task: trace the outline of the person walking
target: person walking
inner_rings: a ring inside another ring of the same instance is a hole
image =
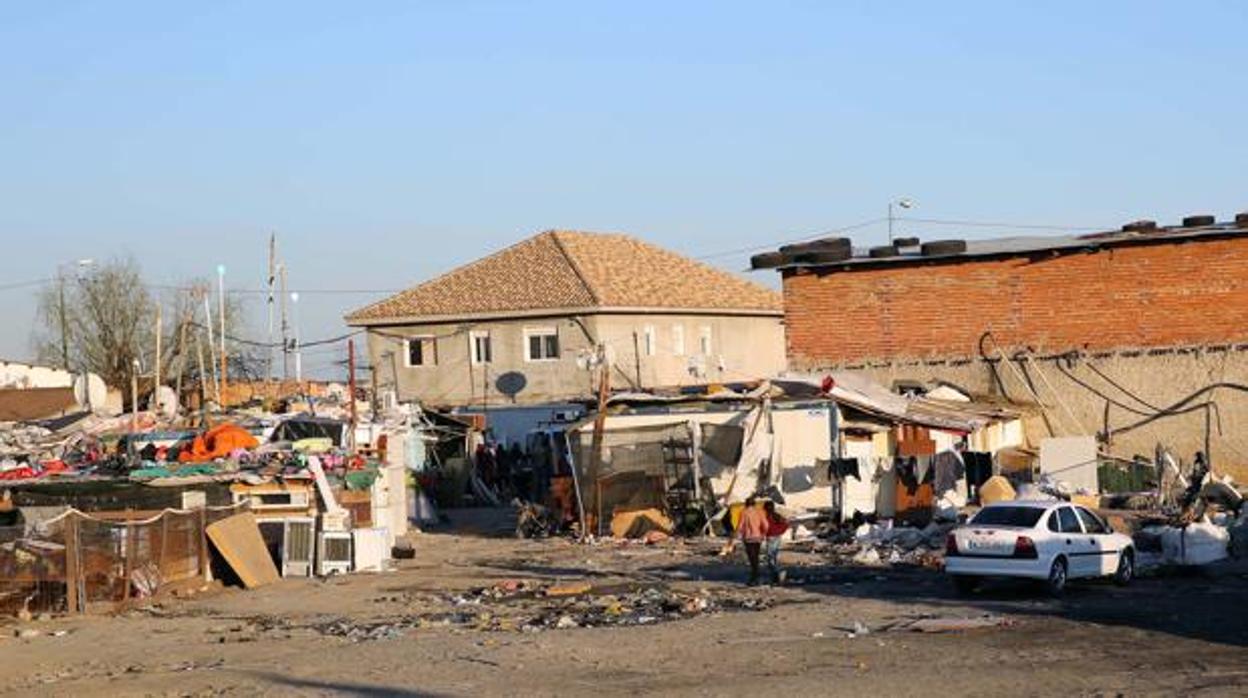
[[[749,586],[755,586],[759,583],[760,559],[761,549],[767,537],[768,525],[768,520],[764,511],[758,507],[756,497],[751,496],[745,501],[745,506],[741,513],[737,528],[737,536],[743,543],[750,568]]]
[[[789,529],[789,524],[786,518],[777,512],[774,501],[769,500],[764,503],[764,512],[767,518],[768,525],[766,537],[765,550],[766,562],[773,584],[783,584],[785,573],[780,566],[778,557],[781,546],[782,537]]]

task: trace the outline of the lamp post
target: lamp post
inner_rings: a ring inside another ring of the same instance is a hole
[[[300,345],[299,314],[298,310],[299,292],[290,292],[290,298],[292,305],[294,345],[294,361],[296,386],[301,385],[302,379],[301,350]]]
[[[903,198],[898,200],[889,202],[888,207],[888,239],[890,244],[893,244],[894,234],[894,205],[903,209],[909,209],[913,208],[915,204],[911,199]]]
[[[68,322],[65,292],[65,268],[73,263],[79,271],[95,263],[90,259],[80,259],[75,262],[63,263],[57,266],[58,289],[58,309],[61,340],[62,368],[68,372],[70,368],[68,338]]]

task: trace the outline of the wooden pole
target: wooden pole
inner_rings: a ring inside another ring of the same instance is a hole
[[[605,425],[607,415],[606,411],[610,380],[610,366],[606,359],[605,345],[600,344],[598,348],[598,359],[600,363],[600,376],[598,390],[598,404],[591,444],[591,467],[589,475],[594,483],[597,515],[596,530],[601,535],[603,520],[601,489],[599,485],[599,477],[603,456],[603,449]]]
[[[154,367],[153,400],[157,413],[160,409],[159,396],[159,388],[161,384],[162,338],[162,311],[160,305],[156,304],[155,331],[155,346]]]
[[[139,368],[137,359],[132,363],[131,370],[131,395],[132,401],[131,408],[130,432],[134,433],[138,431],[138,376]]]
[[[175,384],[175,389],[176,397],[180,409],[181,405],[183,382],[183,378],[186,371],[187,357],[186,334],[189,323],[185,318],[180,323],[178,345],[178,369]]]
[[[201,411],[205,409],[209,398],[208,385],[202,343],[200,340],[200,335],[196,333],[195,340],[197,361],[198,365],[200,384],[200,399]]]
[[[207,331],[207,339],[210,358],[214,350],[215,344],[213,325],[213,320],[211,312],[210,302],[207,291],[201,291],[203,295],[203,300],[205,320],[205,324]],[[220,384],[218,380],[215,361],[212,361],[212,381],[217,402],[220,406],[221,398]]]
[[[79,550],[78,519],[76,513],[71,511],[65,520],[64,540],[66,560],[65,570],[67,597],[67,612],[74,614],[80,613],[84,604],[80,594],[81,585],[80,584],[81,572]]]
[[[642,387],[642,382],[639,340],[638,334],[635,330],[632,334],[634,347],[634,363],[636,382],[636,386],[639,391]]]
[[[349,444],[352,451],[355,451],[355,433],[358,422],[358,418],[356,400],[356,375],[355,344],[354,339],[348,339],[347,345],[348,353],[348,383],[350,414],[350,439]]]

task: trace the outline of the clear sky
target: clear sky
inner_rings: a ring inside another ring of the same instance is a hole
[[[1235,2],[765,2],[281,2],[11,2],[0,4],[0,278],[0,357],[28,357],[33,293],[5,285],[47,277],[65,260],[134,255],[153,284],[173,283],[226,266],[229,287],[262,286],[268,233],[277,231],[294,288],[399,289],[552,226],[629,232],[695,257],[763,245],[883,216],[889,199],[911,197],[919,217],[1098,227],[1144,217],[1172,223],[1186,213],[1230,214],[1247,209],[1245,116],[1248,112],[1248,4]],[[340,334],[342,313],[375,297],[363,294],[304,294],[299,320],[306,339]],[[928,238],[1017,234],[1018,230],[905,223],[898,229]],[[885,239],[883,225],[853,232],[860,245]],[[322,373],[338,355],[322,348],[307,363]],[[252,336],[263,335],[262,302],[252,295]],[[728,269],[745,269],[745,253],[711,258]]]

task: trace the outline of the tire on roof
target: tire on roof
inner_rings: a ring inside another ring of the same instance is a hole
[[[967,245],[965,240],[938,240],[927,242],[922,244],[920,249],[923,256],[935,256],[959,254],[966,252]]]
[[[868,257],[873,258],[885,258],[897,256],[899,253],[897,247],[890,245],[886,246],[881,246],[871,247],[868,251]]]
[[[852,251],[839,249],[825,249],[823,250],[803,252],[798,254],[794,255],[794,262],[801,264],[826,264],[835,263],[847,260],[852,257]]]
[[[894,239],[893,246],[897,248],[908,247],[914,247],[919,246],[921,241],[918,237],[903,237]]]
[[[768,252],[754,255],[750,259],[751,268],[756,270],[761,269],[769,269],[784,265],[789,259],[788,255],[780,252]]]
[[[785,254],[798,254],[810,252],[834,250],[840,250],[851,251],[852,245],[851,241],[847,238],[823,238],[817,240],[781,246],[778,251]]]
[[[1182,227],[1200,227],[1214,225],[1215,223],[1215,217],[1211,215],[1193,215],[1182,218]]]

